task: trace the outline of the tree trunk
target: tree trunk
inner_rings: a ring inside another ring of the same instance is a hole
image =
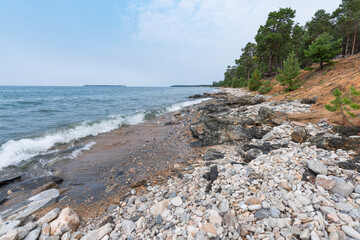
[[[323,67],[323,62],[320,62],[320,71]]]
[[[345,54],[346,56],[348,52],[349,40],[349,31],[347,31],[347,37],[345,50]]]
[[[273,54],[270,54],[269,63],[268,69],[268,73],[271,73],[272,71],[273,58]]]
[[[248,81],[250,77],[250,69],[248,69],[248,73],[247,76],[248,74],[247,79]]]
[[[352,54],[351,52],[352,56],[355,52],[356,38],[357,32],[358,22],[356,22],[354,36],[353,44],[352,49]]]

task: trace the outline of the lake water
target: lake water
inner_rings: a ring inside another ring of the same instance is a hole
[[[74,157],[82,151],[90,148],[94,143],[92,142],[80,148],[73,148],[75,142],[89,136],[93,136],[114,130],[125,124],[132,125],[140,123],[148,119],[171,111],[175,111],[187,106],[201,102],[202,99],[191,100],[187,96],[215,91],[210,88],[202,88],[138,87],[97,86],[79,87],[12,87],[0,86],[0,169],[12,165],[22,164],[30,159],[58,151],[57,146],[62,145],[72,146],[71,151],[66,151],[70,157]]]

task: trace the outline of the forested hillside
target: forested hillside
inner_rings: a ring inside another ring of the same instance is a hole
[[[332,13],[328,13],[323,10],[318,10],[312,18],[303,26],[293,22],[297,11],[290,8],[280,8],[278,11],[270,12],[267,20],[264,25],[260,26],[255,37],[255,43],[250,42],[245,45],[239,58],[235,60],[235,65],[228,66],[224,74],[224,80],[218,82],[214,82],[212,86],[239,87],[247,87],[251,90],[266,93],[270,92],[275,85],[268,80],[275,76],[277,81],[284,86],[283,90],[287,92],[295,90],[301,86],[302,82],[298,77],[301,69],[306,70],[312,70],[312,64],[318,63],[315,70],[320,70],[332,63],[333,59],[355,54],[360,52],[360,0],[343,0],[338,8]]]

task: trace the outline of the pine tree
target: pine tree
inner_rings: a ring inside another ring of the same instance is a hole
[[[261,85],[261,80],[262,76],[259,70],[255,70],[253,74],[251,76],[248,81],[248,87],[250,91],[257,91]]]
[[[293,52],[289,54],[289,55],[283,62],[283,69],[281,69],[279,74],[276,77],[277,81],[281,83],[282,85],[286,86],[285,91],[288,92],[295,90],[299,87],[298,84],[298,78],[297,78],[300,73],[300,64],[294,52]]]
[[[327,33],[322,33],[309,47],[309,49],[305,50],[304,51],[306,56],[310,58],[315,63],[320,63],[320,68],[321,70],[323,66],[323,62],[329,62],[337,55],[341,53],[341,39],[336,40],[338,41],[333,41],[333,36]]]

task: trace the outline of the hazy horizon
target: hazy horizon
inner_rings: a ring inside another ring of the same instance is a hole
[[[150,86],[167,87],[171,85],[187,85],[210,84],[214,81],[222,80],[226,65],[234,65],[234,59],[239,57],[241,50],[248,41],[254,42],[254,37],[260,25],[264,24],[269,12],[284,7],[291,7],[297,11],[295,21],[302,25],[311,18],[319,8],[331,12],[340,4],[340,0],[319,1],[299,0],[288,1],[280,0],[227,0],[223,1],[209,0],[183,0],[119,1],[51,1],[39,0],[30,2],[14,0],[4,0],[0,9],[0,23],[2,34],[0,41],[0,86],[64,86],[105,85]]]

